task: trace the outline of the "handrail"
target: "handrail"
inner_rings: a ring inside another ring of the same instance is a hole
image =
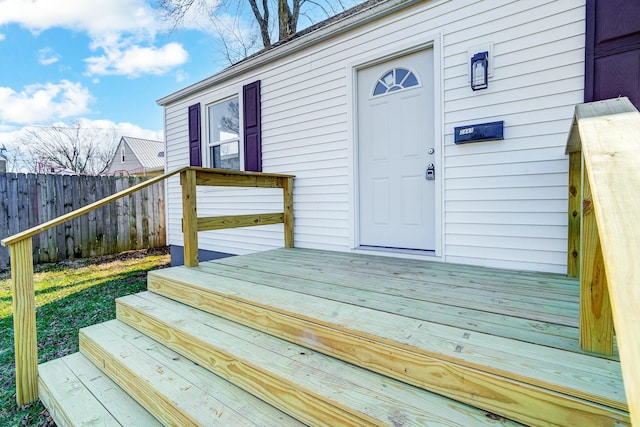
[[[55,226],[60,225],[70,220],[83,215],[112,202],[155,184],[181,172],[188,169],[186,166],[145,181],[141,183],[80,208],[49,221],[8,237],[1,241],[2,246],[6,246],[14,244],[20,241],[34,236]]]
[[[293,176],[289,175],[211,169],[191,167],[183,167],[148,180],[42,224],[3,239],[1,244],[10,248],[13,301],[16,374],[16,399],[19,406],[34,402],[38,397],[38,361],[34,280],[33,273],[32,237],[46,230],[87,213],[180,173],[183,194],[183,228],[185,239],[185,266],[194,266],[198,265],[198,250],[197,231],[279,223],[284,223],[284,241],[286,247],[293,247]],[[196,185],[275,188],[283,189],[283,212],[276,214],[237,215],[233,216],[206,218],[196,218]]]
[[[573,124],[567,144],[567,152],[570,156],[570,168],[580,167],[580,171],[570,170],[570,186],[579,197],[582,204],[581,221],[577,226],[570,223],[569,244],[578,234],[580,243],[581,320],[580,324],[581,346],[586,350],[611,354],[613,347],[613,325],[615,327],[624,383],[632,424],[640,426],[640,197],[640,114],[626,97],[577,105]]]

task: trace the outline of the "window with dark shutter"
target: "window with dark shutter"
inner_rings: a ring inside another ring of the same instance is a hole
[[[201,143],[200,109],[200,103],[188,107],[188,117],[189,139],[189,150],[190,166],[202,166]]]
[[[243,86],[243,115],[244,147],[245,170],[262,172],[261,157],[261,116],[260,93],[260,80]]]

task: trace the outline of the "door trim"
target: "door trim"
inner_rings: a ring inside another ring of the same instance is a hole
[[[368,67],[427,49],[433,49],[434,83],[433,89],[434,101],[434,139],[436,168],[435,193],[435,251],[419,251],[431,259],[438,258],[444,261],[443,245],[444,241],[443,213],[444,187],[443,183],[444,165],[443,104],[442,63],[442,41],[443,35],[441,31],[429,34],[423,34],[418,38],[396,43],[393,49],[380,50],[374,53],[363,56],[347,65],[347,115],[349,148],[350,168],[349,174],[350,190],[349,200],[350,210],[350,249],[355,251],[398,256],[398,251],[390,250],[386,253],[378,249],[372,251],[360,246],[359,224],[358,151],[358,83],[358,71]]]

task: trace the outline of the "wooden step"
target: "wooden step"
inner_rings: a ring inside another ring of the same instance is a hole
[[[115,320],[85,328],[80,331],[80,351],[164,425],[202,426],[303,426],[299,422],[183,357],[121,322]]]
[[[451,426],[514,425],[518,424],[477,409],[324,355],[292,343],[149,292],[117,299],[117,317],[121,320],[238,386],[310,425],[317,426],[400,426],[447,425]]]
[[[159,422],[79,352],[42,364],[38,367],[39,375],[38,386],[39,396],[55,422],[59,427],[88,425],[144,427],[162,426]]]
[[[436,324],[341,302],[324,299],[291,290],[281,289],[215,274],[215,269],[203,268],[175,268],[151,272],[148,277],[149,290],[214,314],[389,376],[411,384],[530,425],[585,425],[610,426],[630,424],[618,362],[444,325]]]

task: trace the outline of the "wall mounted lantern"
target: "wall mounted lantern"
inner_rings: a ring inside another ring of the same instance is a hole
[[[471,89],[475,91],[488,88],[488,72],[489,66],[488,61],[489,53],[485,51],[477,53],[471,58],[470,70],[471,82]]]

